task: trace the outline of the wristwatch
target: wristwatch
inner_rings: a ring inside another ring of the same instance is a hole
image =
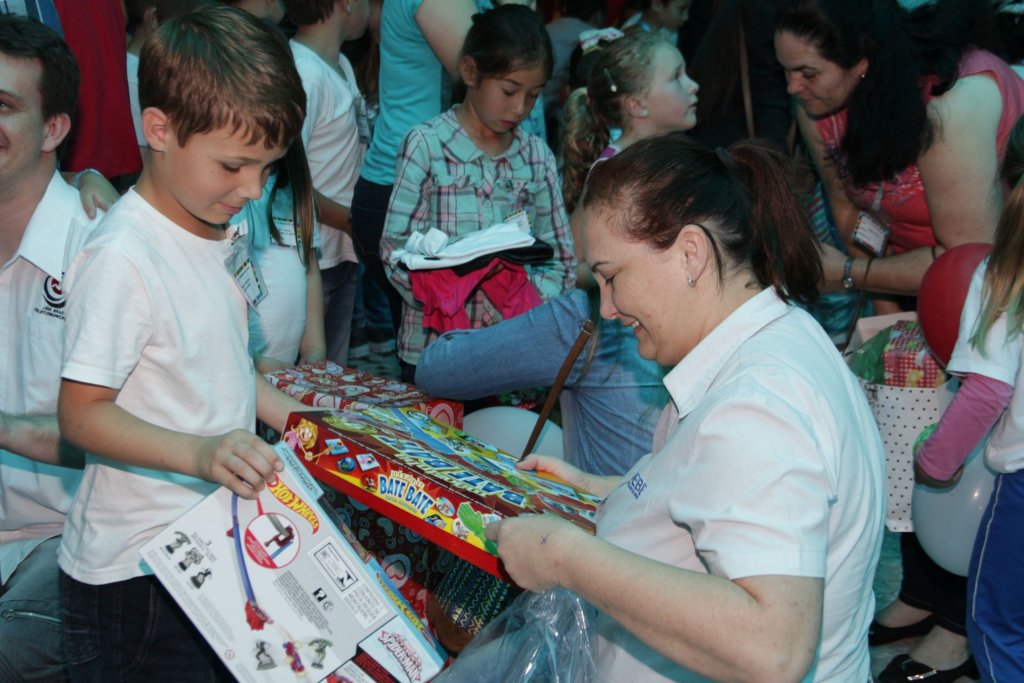
[[[843,272],[841,283],[844,289],[852,289],[854,286],[854,281],[851,272],[854,258],[848,257],[844,263]]]

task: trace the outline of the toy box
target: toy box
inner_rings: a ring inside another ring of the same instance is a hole
[[[889,386],[915,387],[926,388],[935,387],[945,382],[945,375],[930,352],[918,321],[901,320],[896,322],[883,350],[884,376],[884,383]]]
[[[411,683],[428,680],[441,670],[445,659],[431,634],[389,583],[379,565],[346,540],[320,501],[321,490],[286,445],[275,446],[287,468],[253,500],[240,499],[224,487],[209,496],[143,546],[142,556],[238,681],[259,683],[296,680]]]
[[[437,421],[457,427],[462,427],[463,409],[461,402],[434,398],[408,384],[343,367],[330,361],[323,361],[313,364],[305,364],[266,375],[267,379],[278,388],[311,407],[340,409],[349,406],[355,409],[375,405],[415,407]]]
[[[373,407],[357,411],[297,413],[290,416],[283,439],[291,444],[317,478],[464,559],[500,578],[508,578],[500,568],[494,544],[485,538],[484,527],[489,521],[526,512],[552,511],[593,533],[598,499],[563,482],[516,469],[517,458],[451,427],[432,420],[426,414],[413,408]]]

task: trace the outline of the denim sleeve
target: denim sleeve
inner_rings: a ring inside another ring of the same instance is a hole
[[[445,333],[426,348],[417,366],[416,385],[430,394],[460,400],[470,400],[510,390],[551,385],[590,313],[586,293],[581,290],[573,290],[521,315],[483,329],[454,331]],[[573,384],[587,353],[585,348],[566,382]]]

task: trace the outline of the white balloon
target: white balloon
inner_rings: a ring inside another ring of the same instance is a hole
[[[995,473],[985,465],[983,452],[986,439],[965,460],[964,472],[956,485],[947,489],[938,489],[919,484],[915,484],[912,500],[912,516],[914,528],[922,547],[935,562],[949,572],[967,577],[970,559],[977,531],[994,485]]]
[[[527,443],[538,416],[533,411],[507,406],[494,406],[478,410],[464,416],[463,431],[481,440],[518,457]],[[547,421],[532,452],[562,457],[563,451],[562,430],[557,424]]]

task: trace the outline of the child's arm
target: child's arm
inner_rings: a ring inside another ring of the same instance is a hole
[[[204,437],[166,429],[136,417],[114,403],[119,392],[115,389],[64,379],[61,383],[58,406],[58,418],[61,431],[65,438],[85,450],[119,462],[155,469],[176,472],[224,485],[241,497],[252,499],[283,466],[271,447],[250,432],[239,429],[221,435]]]
[[[389,278],[407,305],[417,308],[422,306],[413,296],[408,272],[399,265],[390,263],[390,256],[396,250],[403,247],[412,233],[439,226],[431,224],[431,197],[423,194],[431,174],[430,155],[426,142],[421,131],[414,129],[406,137],[398,154],[396,180],[391,196],[380,246],[380,255]]]
[[[97,209],[107,211],[119,199],[119,195],[111,183],[100,173],[92,169],[88,169],[79,173],[65,172],[61,173],[62,178],[69,184],[79,191],[81,203],[89,218],[95,218]]]
[[[961,387],[941,419],[935,431],[916,454],[915,477],[919,482],[935,487],[949,486],[957,481],[960,469],[968,456],[994,425],[1008,405],[1013,393],[1013,387],[1007,383],[979,374],[969,373],[961,381]]]
[[[256,377],[256,408],[258,418],[279,433],[283,433],[285,425],[290,414],[296,412],[311,411],[311,408],[273,386],[268,380],[261,376]]]
[[[318,190],[314,190],[317,217],[320,223],[339,230],[347,235],[352,236],[352,232],[349,218],[350,208],[342,205],[330,199],[324,195]]]
[[[324,305],[322,281],[318,263],[315,256],[311,255],[310,261],[306,274],[306,320],[304,333],[300,343],[300,363],[311,363],[323,360],[326,356],[326,347],[324,323]]]
[[[542,298],[547,300],[575,288],[577,274],[576,269],[577,263],[572,231],[562,198],[554,159],[550,152],[543,149],[543,187],[532,198],[535,215],[532,231],[536,237],[550,245],[554,250],[554,255],[551,261],[540,267],[529,267],[530,277]]]

